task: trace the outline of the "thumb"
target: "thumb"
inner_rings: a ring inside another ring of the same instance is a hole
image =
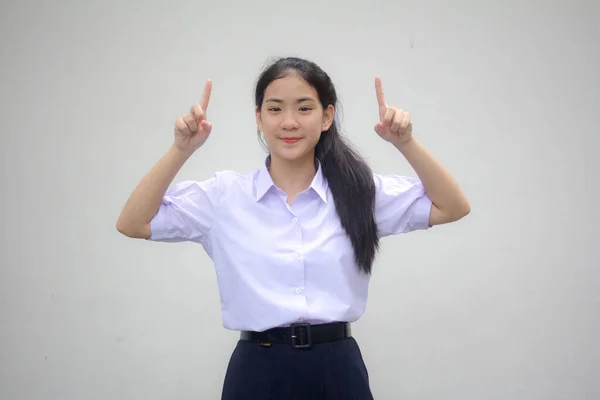
[[[212,124],[209,122],[205,120],[202,120],[201,123],[200,122],[202,128],[205,132],[210,133],[212,129]]]
[[[385,133],[385,127],[383,123],[379,122],[375,124],[374,128],[375,132],[381,135]]]

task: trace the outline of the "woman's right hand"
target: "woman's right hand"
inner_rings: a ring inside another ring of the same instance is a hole
[[[207,139],[212,129],[212,124],[206,120],[206,112],[209,103],[212,87],[212,83],[209,79],[205,85],[204,92],[200,103],[193,105],[188,113],[178,118],[175,123],[175,146],[179,149],[188,152],[193,152],[202,146]]]

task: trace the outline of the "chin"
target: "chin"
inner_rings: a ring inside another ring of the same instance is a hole
[[[280,148],[276,150],[271,152],[274,156],[283,160],[290,161],[297,161],[305,158],[310,156],[314,157],[314,153],[306,149],[294,148],[282,149]]]

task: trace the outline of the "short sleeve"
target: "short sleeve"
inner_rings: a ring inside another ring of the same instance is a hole
[[[419,179],[394,175],[384,175],[374,174],[376,190],[375,211],[375,219],[379,229],[379,233],[381,237],[399,234],[417,230],[429,229],[429,219],[431,211],[432,202],[426,193],[422,183]]]
[[[212,178],[204,181],[184,181],[176,184],[167,191],[157,213],[151,221],[151,237],[147,240],[165,242],[181,242],[188,241],[200,243],[204,243],[212,226],[216,208],[220,197],[220,191],[218,181],[218,175],[215,174]]]

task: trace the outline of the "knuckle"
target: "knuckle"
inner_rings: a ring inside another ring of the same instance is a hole
[[[192,132],[196,130],[196,125],[195,120],[192,116],[188,116],[185,121],[187,126]]]
[[[194,104],[193,109],[193,111],[194,115],[200,117],[201,115],[202,117],[203,111],[202,107],[198,104]]]
[[[176,127],[180,132],[185,134],[185,133],[189,132],[189,129],[186,123],[183,118],[178,119],[176,123]]]

